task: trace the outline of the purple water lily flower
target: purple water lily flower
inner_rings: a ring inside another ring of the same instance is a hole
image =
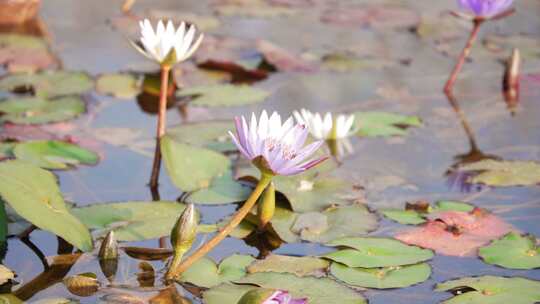
[[[263,173],[275,175],[293,175],[303,172],[327,159],[327,157],[309,159],[310,156],[321,147],[324,141],[317,141],[304,147],[309,131],[305,126],[300,124],[294,125],[292,117],[288,119],[282,124],[281,118],[279,114],[275,112],[269,117],[265,111],[263,111],[258,121],[253,113],[251,119],[249,126],[245,117],[235,117],[236,131],[236,136],[231,131],[229,133],[239,150],[243,155],[254,163]]]
[[[473,14],[478,17],[489,18],[500,14],[509,9],[513,2],[513,0],[458,0],[458,3],[461,8]]]
[[[307,298],[293,299],[291,295],[286,291],[281,290],[277,290],[267,299],[261,304],[307,304],[308,302]]]

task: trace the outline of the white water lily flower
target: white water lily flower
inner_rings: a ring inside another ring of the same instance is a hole
[[[148,18],[139,22],[141,30],[141,37],[139,43],[132,43],[136,49],[140,51],[145,56],[162,64],[171,65],[184,61],[190,57],[197,49],[203,40],[204,35],[202,34],[195,40],[196,27],[192,25],[186,30],[186,25],[183,21],[176,31],[173,23],[169,20],[165,26],[162,20],[159,21],[155,32]]]
[[[299,124],[303,124],[307,126],[312,136],[318,139],[340,139],[348,137],[354,133],[353,127],[355,118],[354,115],[337,115],[334,121],[331,113],[327,113],[323,116],[318,113],[313,113],[305,109],[301,109],[300,112],[294,111],[294,116]]]

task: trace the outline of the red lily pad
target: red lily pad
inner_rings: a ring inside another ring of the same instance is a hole
[[[49,52],[47,44],[43,39],[36,37],[13,34],[0,34],[0,65],[5,65],[10,72],[19,72],[23,71],[27,72],[31,72],[55,66],[56,64],[56,60],[53,55]]]
[[[441,212],[430,218],[427,223],[418,228],[410,229],[396,235],[396,239],[406,243],[434,250],[440,254],[454,256],[472,256],[476,254],[476,250],[493,240],[501,237],[509,232],[515,230],[512,226],[496,216],[482,209],[476,208],[470,212],[453,211]]]
[[[328,9],[321,15],[321,21],[334,25],[345,26],[360,26],[368,28],[381,28],[386,29],[391,28],[407,28],[412,27],[420,23],[420,16],[413,10],[402,6],[394,5],[364,5],[360,6],[341,7]]]

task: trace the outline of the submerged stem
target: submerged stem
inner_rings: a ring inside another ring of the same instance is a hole
[[[152,172],[150,180],[150,187],[153,188],[157,187],[159,176],[161,164],[161,156],[160,141],[161,137],[165,134],[166,118],[166,113],[167,99],[169,75],[170,67],[165,65],[161,69],[161,79],[160,96],[159,103],[158,118],[156,136],[156,143],[153,163]]]
[[[237,227],[254,206],[266,187],[271,183],[272,175],[262,174],[261,178],[253,191],[242,207],[237,212],[231,219],[228,224],[221,229],[215,236],[196,251],[176,267],[171,267],[169,272],[166,278],[175,278],[189,268],[195,262],[207,254],[224,239]]]
[[[479,32],[480,27],[484,20],[485,19],[475,19],[473,22],[473,27],[470,34],[466,44],[460,55],[460,56],[449,78],[444,87],[444,92],[447,94],[451,93],[455,82],[457,79],[457,77],[461,70],[464,64],[466,59],[469,55],[471,51],[473,45]]]

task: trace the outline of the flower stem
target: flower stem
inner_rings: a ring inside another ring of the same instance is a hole
[[[150,187],[153,188],[157,187],[158,183],[159,176],[161,164],[161,156],[160,141],[161,137],[165,134],[166,118],[166,112],[167,100],[169,75],[170,67],[164,65],[161,69],[161,79],[160,96],[159,103],[158,118],[156,140],[156,144],[153,163],[152,172],[150,180]]]
[[[470,34],[466,44],[460,55],[460,56],[448,80],[445,85],[444,89],[444,93],[448,95],[452,92],[453,87],[458,75],[460,72],[464,64],[466,59],[469,55],[472,47],[476,39],[479,32],[480,27],[484,20],[482,19],[474,19],[473,22],[473,27]]]
[[[172,262],[169,267],[166,274],[166,280],[171,280],[175,277],[174,275],[174,271],[181,263],[185,251],[181,251],[179,252],[175,252],[173,258]]]
[[[221,229],[215,236],[196,251],[176,267],[171,269],[168,278],[175,278],[189,268],[195,262],[207,254],[224,239],[237,227],[254,206],[266,187],[271,183],[272,175],[262,174],[261,178],[251,194],[244,204],[231,219],[228,224]]]

